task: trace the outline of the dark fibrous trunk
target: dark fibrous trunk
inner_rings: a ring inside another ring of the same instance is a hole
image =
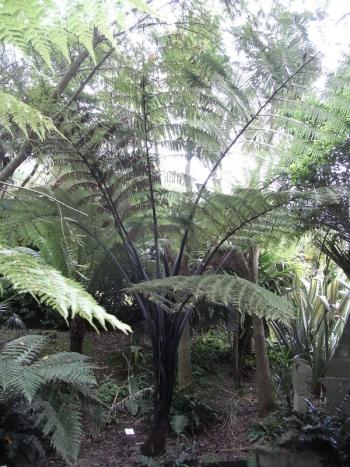
[[[165,451],[166,439],[169,422],[169,415],[172,402],[175,383],[175,374],[177,351],[181,336],[190,316],[190,312],[185,312],[179,313],[171,319],[165,312],[158,307],[152,312],[155,319],[155,331],[152,336],[154,357],[155,380],[154,414],[152,426],[148,438],[141,448],[141,453],[148,457],[156,457],[160,455]]]
[[[178,389],[182,391],[188,391],[191,389],[193,381],[192,376],[191,351],[191,340],[190,325],[188,321],[181,336],[181,337],[178,349]]]
[[[84,319],[77,314],[71,322],[70,333],[70,351],[73,352],[82,353],[84,340],[86,329]]]
[[[156,457],[164,453],[166,444],[166,437],[168,429],[170,408],[172,403],[173,393],[175,382],[175,372],[176,350],[174,354],[169,353],[170,349],[167,344],[156,365],[156,374],[158,378],[156,385],[154,404],[154,413],[152,426],[148,438],[142,446],[141,449],[141,453],[148,457]]]

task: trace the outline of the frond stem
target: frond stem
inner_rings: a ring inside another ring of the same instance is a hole
[[[156,270],[157,278],[161,277],[160,259],[159,242],[159,238],[158,223],[157,216],[153,182],[152,175],[152,167],[150,158],[148,136],[147,120],[146,99],[146,80],[143,76],[141,80],[142,96],[142,115],[144,135],[144,143],[146,156],[147,166],[147,170],[149,185],[151,206],[152,208],[153,225],[154,241],[154,245],[156,257]]]

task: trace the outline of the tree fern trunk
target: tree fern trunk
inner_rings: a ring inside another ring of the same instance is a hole
[[[157,457],[165,451],[166,438],[169,424],[169,415],[173,397],[173,393],[175,385],[175,370],[178,345],[185,326],[190,316],[190,311],[180,313],[170,316],[158,307],[157,310],[153,310],[153,315],[155,319],[155,326],[152,337],[154,360],[155,385],[154,406],[154,413],[152,426],[148,438],[142,446],[141,449],[142,454],[149,457]]]
[[[255,349],[257,383],[258,395],[258,412],[260,416],[265,416],[273,409],[274,405],[273,389],[271,379],[270,367],[267,352],[265,336],[264,324],[262,319],[256,316],[253,316],[253,329]]]
[[[165,341],[166,343],[161,351],[156,350],[157,354],[157,358],[155,358],[155,370],[156,380],[154,400],[154,410],[152,426],[148,438],[141,447],[141,453],[148,457],[156,457],[162,454],[165,450],[169,421],[169,415],[172,402],[175,379],[176,349],[171,351],[171,339],[168,332]]]
[[[239,340],[240,320],[239,313],[235,308],[233,311],[232,309],[233,315],[233,321],[232,326],[233,324],[232,335],[232,346],[234,366],[234,374],[237,386],[238,385],[240,384],[240,368],[239,361],[240,363],[239,352]]]
[[[153,422],[150,433],[146,441],[141,447],[141,452],[144,456],[151,457],[157,457],[165,452],[166,440],[166,436],[168,429],[170,406],[171,408],[172,398],[165,393],[162,394],[158,392],[157,397],[157,401],[155,402],[154,411]]]
[[[183,333],[181,337],[178,349],[178,387],[180,391],[188,390],[191,388],[193,381],[192,375],[191,352],[191,346],[190,325],[189,320],[185,326]]]
[[[235,307],[229,308],[228,306],[227,311],[226,322],[226,326],[228,333],[232,352],[233,368],[233,372],[235,379],[236,384],[239,383],[240,377],[240,369],[239,348],[240,320],[238,311]]]
[[[70,333],[70,351],[80,353],[82,353],[85,334],[86,330],[85,323],[84,319],[77,314],[71,322]]]
[[[260,416],[265,416],[273,409],[274,405],[273,389],[271,379],[271,375],[269,362],[266,345],[264,323],[262,319],[256,316],[253,316],[253,332],[255,349],[256,367],[258,398],[258,412]],[[257,246],[252,246],[249,255],[249,270],[250,280],[256,284],[258,280],[258,270],[259,250]]]
[[[239,352],[241,363],[240,363],[242,366],[242,363],[247,355],[251,355],[253,354],[252,343],[253,336],[252,323],[252,317],[249,315],[245,316],[245,317],[240,338],[239,339]]]

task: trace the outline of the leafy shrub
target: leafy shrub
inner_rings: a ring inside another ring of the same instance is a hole
[[[313,387],[316,393],[320,389],[318,380],[324,376],[327,365],[337,346],[350,312],[350,288],[349,284],[336,277],[331,280],[327,278],[321,279],[315,277],[308,281],[304,279],[295,281],[287,296],[297,312],[296,318],[288,325],[275,322],[270,322],[273,332],[281,347],[289,351],[291,357],[298,355],[306,359],[312,367],[313,373]]]
[[[118,396],[126,395],[126,388],[121,387],[111,375],[104,375],[103,379],[99,382],[98,395],[99,399],[107,405],[111,405],[118,391]]]
[[[282,412],[276,412],[261,420],[251,428],[249,435],[250,442],[255,444],[255,446],[267,445],[272,446],[283,446],[296,451],[311,450],[321,454],[328,467],[335,467],[339,466],[344,467],[349,465],[350,461],[350,418],[339,414],[331,415],[324,410],[315,407],[310,404],[308,413],[304,414],[294,413],[286,417]]]
[[[186,423],[182,430],[190,434],[196,434],[202,432],[203,430],[214,422],[218,420],[219,414],[211,407],[203,402],[201,397],[197,394],[180,392],[177,392],[174,397],[173,406],[171,412],[170,420],[173,421],[179,416],[183,417],[182,421],[186,420]]]
[[[291,402],[291,396],[293,388],[292,385],[292,373],[293,359],[290,353],[290,349],[284,347],[280,347],[277,343],[271,345],[268,351],[269,358],[271,367],[272,379],[274,383],[277,393],[280,392],[284,399],[288,410],[291,411],[292,407]]]
[[[67,324],[60,314],[54,312],[49,306],[40,304],[32,297],[28,294],[24,294],[22,295],[17,295],[12,298],[8,306],[7,312],[2,315],[0,319],[2,324],[5,323],[6,319],[14,313],[22,320],[27,328],[36,329],[47,329],[66,330],[68,329]]]
[[[209,330],[207,333],[197,338],[192,348],[192,356],[194,365],[207,371],[211,371],[216,366],[225,362],[229,362],[232,356],[232,352],[226,333],[215,330]]]
[[[14,467],[19,466],[24,467],[36,465],[38,457],[42,457],[45,453],[45,449],[40,430],[35,427],[35,418],[28,403],[20,398],[10,398],[5,400],[1,397],[0,402],[0,464],[10,467]]]

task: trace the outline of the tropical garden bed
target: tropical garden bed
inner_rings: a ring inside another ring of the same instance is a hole
[[[347,33],[335,38],[350,19],[341,1],[335,14],[331,4],[306,11],[300,2],[223,0],[214,6],[210,0],[88,0],[1,0],[0,13],[0,463],[12,467],[62,462],[75,465],[191,465],[232,462],[264,466],[269,452],[290,464],[301,453],[331,467],[349,465],[350,363],[348,319],[350,308],[350,132],[350,74]],[[337,54],[344,45],[343,61]],[[330,41],[322,43],[326,31]]]

